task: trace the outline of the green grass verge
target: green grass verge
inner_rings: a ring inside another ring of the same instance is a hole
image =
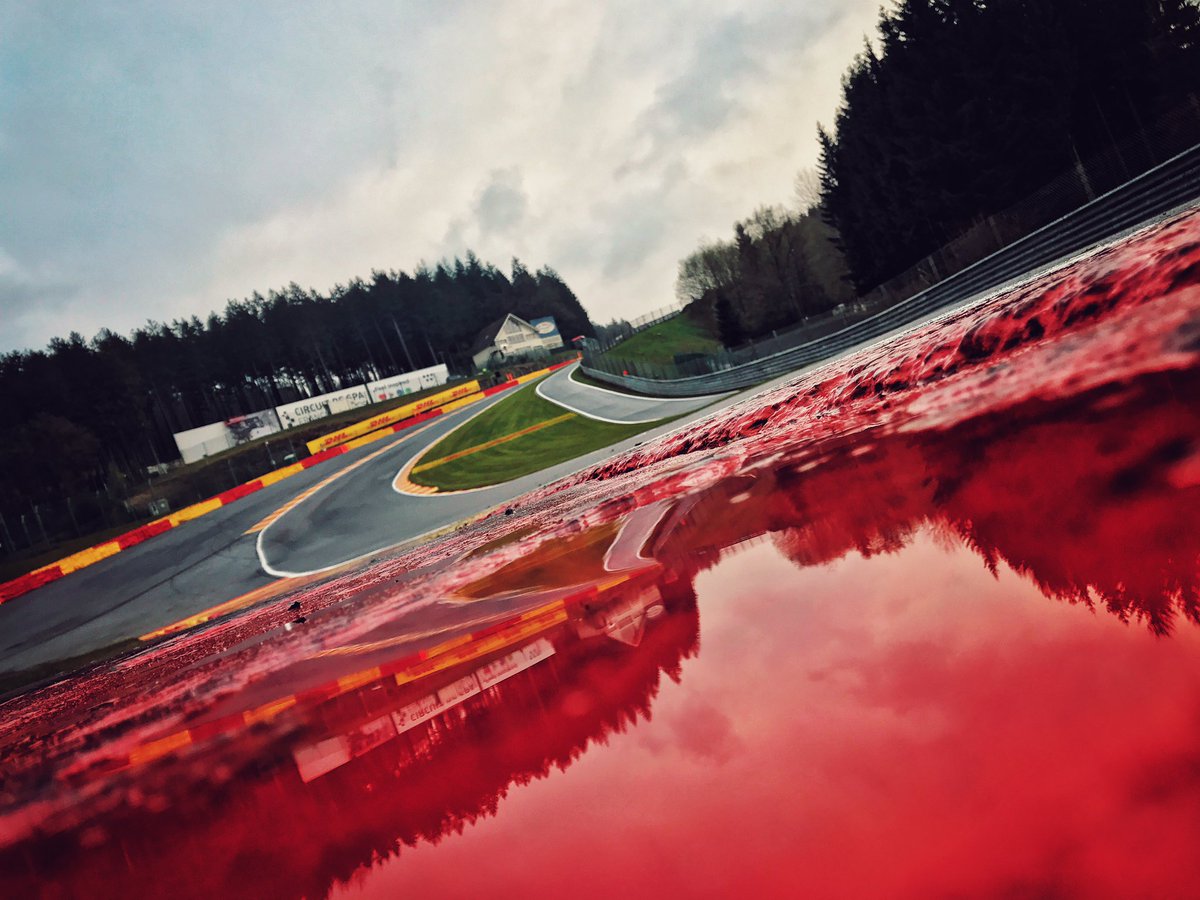
[[[577,416],[532,433],[410,476],[415,483],[445,490],[462,490],[496,484],[539,471],[631,437],[660,423],[616,425]],[[464,425],[433,446],[418,462],[418,467],[561,416],[567,411],[538,396],[533,383],[518,390]]]
[[[714,354],[722,348],[720,342],[702,325],[685,313],[670,319],[652,326],[622,342],[605,355],[617,359],[639,360],[657,364],[672,364],[677,354],[693,353]]]

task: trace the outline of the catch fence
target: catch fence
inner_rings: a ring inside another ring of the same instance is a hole
[[[605,354],[591,349],[584,354],[583,370],[596,379],[641,392],[666,396],[691,396],[743,388],[826,359],[943,310],[953,308],[1114,237],[1164,213],[1192,204],[1200,197],[1200,109],[1192,104],[1163,118],[1121,144],[1067,172],[1018,204],[977,222],[971,229],[904,273],[832,313],[806,319],[793,328],[747,345],[673,363],[656,363],[621,356],[618,348]]]

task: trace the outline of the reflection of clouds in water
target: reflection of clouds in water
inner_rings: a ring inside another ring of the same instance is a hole
[[[684,706],[668,724],[676,739],[676,745],[687,755],[696,759],[721,765],[729,762],[740,749],[741,742],[736,733],[730,716],[711,701],[691,692]]]
[[[617,894],[635,871],[641,885],[688,894],[798,895],[814,890],[843,895],[990,895],[1053,887],[1062,894],[1191,895],[1200,889],[1194,864],[1200,783],[1194,776],[1200,629],[1180,626],[1195,592],[1200,524],[1200,486],[1178,473],[1200,433],[1197,371],[1157,372],[1152,356],[1118,396],[1074,390],[1053,401],[1033,382],[1027,403],[1007,397],[1002,415],[941,418],[935,427],[828,436],[780,427],[721,453],[685,460],[667,481],[589,483],[524,506],[533,535],[504,549],[535,569],[543,552],[569,570],[571,586],[601,559],[565,542],[586,527],[571,512],[592,516],[579,546],[600,545],[635,508],[664,511],[646,546],[656,562],[613,590],[613,613],[658,591],[672,612],[649,623],[636,647],[566,625],[554,656],[442,718],[410,746],[401,735],[329,772],[324,788],[341,803],[338,820],[302,790],[282,797],[337,840],[344,875],[394,852],[395,838],[446,842],[371,870],[372,885],[409,880],[430,892],[480,894],[512,879],[517,858],[527,887],[576,883],[578,893]],[[282,799],[276,782],[259,799],[278,818]],[[364,693],[341,710],[346,716],[373,717],[356,703],[380,700]],[[345,609],[384,613],[355,596]],[[845,397],[869,383],[846,381],[837,386]],[[296,846],[272,833],[270,852]],[[949,387],[977,400],[960,376]],[[1109,614],[1081,608],[1100,597]],[[743,408],[744,425],[767,420]]]

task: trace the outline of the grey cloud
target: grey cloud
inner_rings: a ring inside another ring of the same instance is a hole
[[[731,125],[748,99],[754,96],[756,86],[784,61],[798,56],[809,46],[809,42],[833,27],[844,13],[808,6],[781,12],[773,3],[757,13],[743,12],[720,19],[696,36],[686,69],[659,87],[654,104],[641,115],[638,129],[650,138],[649,149],[618,167],[613,174],[617,178],[651,167],[664,158]]]
[[[719,23],[698,41],[689,70],[659,89],[657,103],[645,116],[647,128],[661,136],[692,137],[717,130],[738,107],[736,88],[741,80],[755,72],[758,66],[747,45],[753,38],[754,32],[741,17],[731,17]]]
[[[507,231],[521,222],[527,212],[528,198],[522,186],[522,179],[519,169],[493,170],[489,183],[480,193],[476,201],[474,209],[480,228],[484,234]]]
[[[673,224],[670,208],[672,192],[682,184],[686,191],[687,168],[683,163],[673,160],[665,163],[653,186],[629,195],[614,203],[607,203],[596,211],[602,225],[599,231],[608,237],[607,250],[603,257],[602,274],[606,279],[626,275],[650,259],[663,244]]]
[[[602,273],[605,278],[613,278],[627,274],[631,270],[636,269],[654,253],[663,242],[668,223],[657,197],[642,195],[625,202],[610,216],[617,226],[604,232],[609,236],[608,250],[603,262]]]
[[[810,124],[833,107],[839,77],[876,16],[877,0],[810,0],[782,6],[773,0],[745,0],[731,17],[727,3],[672,0],[649,6],[625,0],[585,8],[515,0],[487,4],[357,0],[348,4],[239,4],[224,0],[200,6],[133,0],[119,6],[0,2],[0,210],[0,245],[38,277],[0,283],[0,346],[44,344],[50,336],[107,324],[117,330],[221,307],[226,299],[294,280],[317,287],[470,247],[497,264],[514,255],[564,271],[584,303],[612,302],[606,313],[633,316],[670,298],[675,258],[691,250],[691,235],[720,232],[759,202],[787,200],[794,171],[775,147],[813,132]],[[542,38],[531,51],[525,22],[533,18]],[[805,96],[776,90],[804,79]]]
[[[361,26],[369,20],[382,30],[416,31],[421,12],[393,10],[394,3],[360,8],[360,18],[311,7],[307,12],[253,5],[186,7],[134,2],[121,7],[27,5],[10,16],[0,40],[0,69],[6,78],[0,104],[4,135],[0,149],[0,242],[34,266],[70,264],[79,277],[106,295],[147,266],[188,266],[225,230],[269,216],[276,209],[326,196],[348,174],[387,157],[400,139],[394,120],[407,114],[403,91],[370,90],[398,65],[387,42],[365,38]],[[144,309],[116,327],[135,324],[154,310]],[[162,296],[158,288],[143,292],[146,302]]]

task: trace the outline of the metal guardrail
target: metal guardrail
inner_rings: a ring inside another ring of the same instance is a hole
[[[662,396],[692,396],[745,388],[831,357],[900,328],[935,312],[948,310],[1071,255],[1080,253],[1155,217],[1195,202],[1200,196],[1200,145],[1196,145],[1055,221],[1036,230],[931,287],[836,332],[739,365],[713,359],[714,372],[679,378],[654,378],[608,372],[584,359],[582,370],[595,379],[643,393]]]

